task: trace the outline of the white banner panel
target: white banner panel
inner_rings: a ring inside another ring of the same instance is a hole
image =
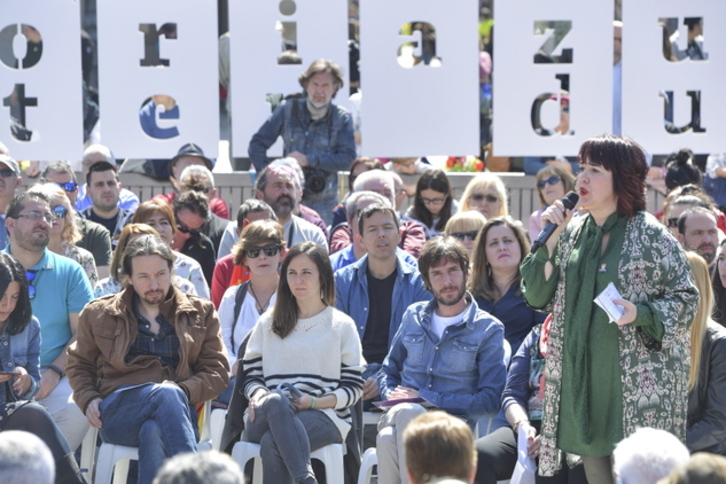
[[[286,0],[278,1],[230,0],[230,65],[232,132],[232,149],[234,157],[247,157],[249,141],[271,113],[271,105],[267,100],[269,95],[286,95],[303,92],[297,78],[318,58],[330,59],[341,67],[347,80],[349,74],[347,41],[348,37],[348,2],[332,2],[324,0]],[[291,46],[295,46],[300,64],[284,64],[283,51]],[[347,83],[338,93],[333,102],[347,107],[349,87]],[[281,156],[283,144],[279,141],[268,150],[268,157]]]
[[[370,0],[361,6],[361,81],[363,96],[361,111],[364,129],[362,136],[362,155],[374,157],[406,157],[432,155],[458,156],[479,154],[478,32],[477,25],[478,2],[474,0],[459,0],[448,2],[429,0]],[[403,27],[411,22],[412,27]]]
[[[586,9],[579,0],[544,1],[540,0],[495,0],[496,26],[494,30],[493,113],[494,155],[502,156],[576,155],[582,142],[589,137],[612,131],[613,65],[613,3],[606,1],[587,2]],[[554,132],[562,117],[568,115],[569,108],[569,128],[562,133]],[[569,85],[569,102],[563,102],[560,92],[563,82]],[[535,62],[535,54],[554,63]]]
[[[110,147],[117,157],[144,158],[172,158],[182,145],[191,142],[198,144],[208,157],[216,157],[218,153],[219,125],[217,36],[217,1],[211,0],[102,0],[97,5],[98,25],[99,82],[101,127],[102,142]],[[141,112],[142,104],[152,96],[156,96]]]
[[[726,74],[726,30],[722,27],[726,21],[726,5],[723,1],[703,0],[640,0],[623,2],[623,132],[642,144],[650,153],[664,154],[688,147],[697,153],[726,152],[726,115],[726,90],[723,85]],[[664,52],[663,29],[659,22],[664,19],[678,26],[678,31],[671,37],[670,52]],[[694,37],[689,48],[687,24],[691,24]]]
[[[13,158],[43,161],[80,158],[83,148],[82,86],[80,40],[80,9],[78,0],[5,0],[0,3],[0,141],[6,144]],[[14,118],[15,129],[11,130],[11,117]]]

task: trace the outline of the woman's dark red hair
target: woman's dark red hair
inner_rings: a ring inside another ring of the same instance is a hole
[[[613,191],[618,198],[617,207],[618,213],[629,217],[633,216],[636,212],[646,210],[646,177],[648,169],[644,151],[638,144],[631,140],[606,134],[601,136],[588,139],[581,146],[578,156],[580,164],[588,163],[601,166],[612,173],[613,185]]]

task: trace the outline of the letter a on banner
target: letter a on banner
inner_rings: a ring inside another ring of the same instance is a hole
[[[364,130],[362,134],[362,155],[376,157],[403,157],[433,155],[459,156],[479,154],[479,115],[477,11],[479,3],[475,0],[460,0],[449,2],[426,0],[369,0],[361,10],[361,82],[363,96],[361,106]]]
[[[213,158],[217,156],[219,143],[218,67],[217,44],[217,2],[212,0],[104,0],[98,2],[99,68],[99,83],[102,142],[112,148],[116,156],[135,158],[157,158],[168,159],[174,156],[182,145],[192,142],[200,146],[206,155]]]
[[[234,157],[247,157],[249,141],[271,114],[273,108],[285,96],[302,92],[298,78],[314,60],[321,58],[331,60],[342,68],[345,78],[345,86],[339,90],[333,102],[347,107],[348,91],[348,2],[332,2],[325,0],[284,0],[278,1],[230,0],[230,66],[232,133],[232,151]],[[267,151],[268,158],[282,155],[282,144],[280,140]]]
[[[588,137],[612,131],[613,77],[613,43],[612,2],[600,1],[588,2],[587,7],[575,0],[496,0],[497,23],[494,32],[495,73],[493,77],[493,101],[495,108],[493,119],[493,143],[495,156],[512,156],[575,155],[583,141]]]
[[[636,140],[653,154],[664,154],[687,147],[698,153],[726,152],[726,146],[724,142],[726,97],[723,80],[726,69],[726,32],[723,28],[726,18],[725,3],[706,0],[677,1],[673,0],[637,0],[623,3],[623,132]],[[668,43],[664,46],[664,35],[668,35]]]
[[[0,141],[6,144],[13,158],[37,160],[78,159],[83,151],[83,129],[81,55],[78,42],[80,31],[80,9],[78,0],[5,0],[0,3]]]

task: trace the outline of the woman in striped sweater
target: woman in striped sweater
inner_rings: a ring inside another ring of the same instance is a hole
[[[352,318],[334,308],[335,291],[333,274],[327,253],[314,242],[303,242],[292,247],[283,262],[275,307],[261,316],[252,331],[242,363],[245,381],[244,392],[249,401],[246,419],[244,440],[261,444],[264,484],[286,482],[292,477],[295,483],[316,483],[310,462],[310,452],[329,444],[343,442],[351,425],[351,408],[361,397],[363,384],[361,373],[363,362],[359,337]]]

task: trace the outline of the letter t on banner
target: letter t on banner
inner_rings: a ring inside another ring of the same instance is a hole
[[[495,0],[496,24],[494,31],[494,46],[493,103],[495,111],[493,118],[493,143],[495,156],[516,156],[575,155],[583,141],[589,137],[612,131],[613,65],[613,3],[601,0],[587,2],[586,6],[578,0]]]
[[[479,154],[478,38],[477,34],[478,2],[474,0],[459,0],[447,2],[428,0],[369,0],[361,8],[361,81],[363,98],[361,108],[364,130],[362,134],[362,155],[374,157],[403,157],[433,155],[459,156]]]
[[[7,145],[11,155],[17,159],[43,160],[78,159],[83,149],[83,130],[81,58],[79,47],[80,21],[79,1],[75,0],[5,0],[0,3],[0,141]]]
[[[99,102],[100,106],[102,142],[110,147],[117,156],[133,158],[172,158],[183,144],[192,142],[200,146],[206,155],[213,158],[217,156],[219,143],[218,59],[217,52],[217,2],[213,0],[104,0],[98,2]]]
[[[726,3],[709,0],[638,0],[623,2],[623,130],[651,153],[664,154],[687,147],[698,153],[726,152],[724,137],[726,130],[726,92],[723,81],[726,74],[726,31],[723,27],[726,22]],[[677,31],[663,30],[670,23],[679,26]],[[664,44],[664,33],[670,37]],[[663,18],[671,21],[662,25]]]

